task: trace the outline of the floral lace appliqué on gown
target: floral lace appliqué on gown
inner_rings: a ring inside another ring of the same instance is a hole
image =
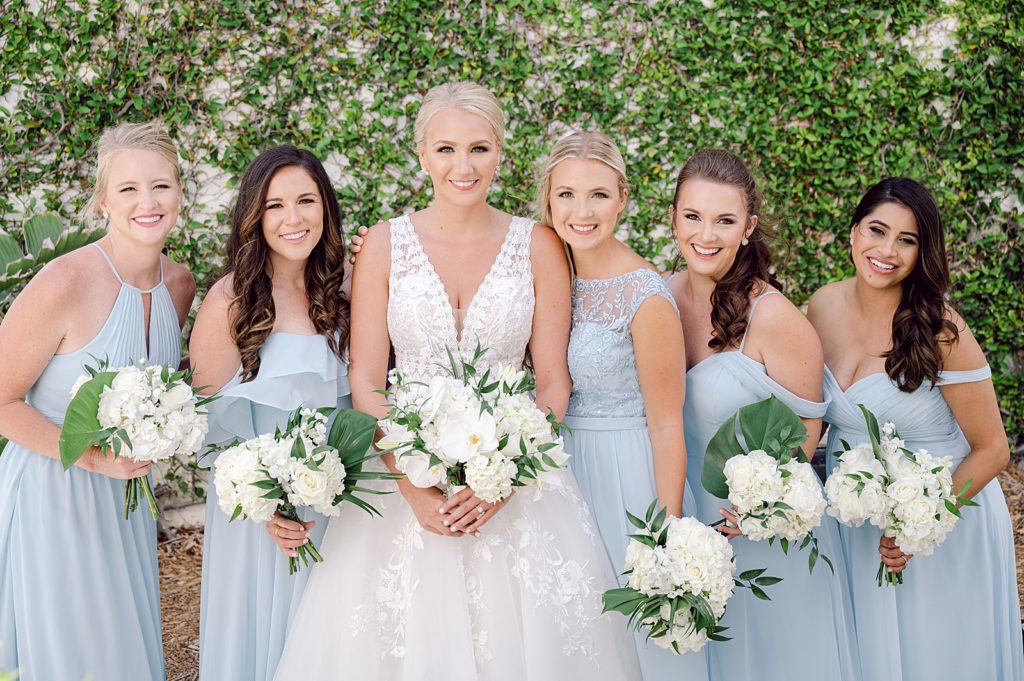
[[[505,681],[584,678],[598,680],[639,679],[632,641],[621,619],[601,615],[601,592],[615,586],[614,571],[598,541],[590,514],[569,471],[562,472],[560,485],[535,499],[531,493],[516,493],[481,531],[481,536],[445,537],[423,530],[400,493],[378,498],[383,518],[372,518],[351,508],[332,521],[323,543],[327,561],[314,567],[276,677],[279,681],[341,678],[416,681],[425,679]],[[483,363],[521,366],[531,333],[534,297],[530,250],[533,222],[514,217],[496,260],[468,306],[460,335],[444,286],[427,257],[408,216],[391,220],[391,264],[387,318],[398,369],[411,378],[423,379],[446,373],[447,351],[469,360],[478,343],[488,351]]]

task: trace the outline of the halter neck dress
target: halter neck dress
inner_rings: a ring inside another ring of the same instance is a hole
[[[123,517],[124,481],[74,467],[65,472],[60,461],[10,442],[0,457],[0,670],[19,668],[21,681],[58,681],[91,678],[106,681],[160,681],[164,678],[155,523],[144,503],[125,521]],[[175,307],[162,278],[152,289],[141,290],[124,282],[101,247],[95,243],[121,288],[100,332],[83,347],[70,353],[54,355],[26,396],[26,402],[59,427],[63,423],[72,385],[99,358],[108,360],[111,367],[122,367],[141,360],[177,368],[181,357],[181,332]],[[143,295],[151,294],[149,338],[145,337]]]

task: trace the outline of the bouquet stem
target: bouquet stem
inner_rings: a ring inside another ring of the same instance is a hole
[[[135,511],[138,505],[138,497],[140,492],[144,495],[151,515],[154,520],[158,518],[159,512],[159,508],[149,480],[148,475],[137,478],[130,479],[125,481],[124,508],[124,517],[127,521],[130,513]]]
[[[884,585],[895,586],[903,584],[904,580],[902,572],[892,572],[884,562],[880,562],[879,569],[876,576],[876,580],[879,587]]]
[[[289,575],[294,575],[303,565],[308,566],[312,563],[316,563],[323,562],[323,558],[311,540],[307,539],[307,543],[295,549],[298,554],[298,557],[289,557]],[[278,514],[282,517],[296,522],[303,523],[294,506],[290,504],[282,504],[278,510]],[[301,558],[302,565],[298,564]]]

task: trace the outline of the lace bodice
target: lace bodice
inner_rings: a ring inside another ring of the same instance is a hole
[[[485,365],[508,364],[521,366],[531,334],[535,300],[530,255],[533,222],[529,218],[513,217],[498,255],[466,309],[461,336],[456,331],[454,315],[444,285],[427,256],[408,216],[391,219],[391,256],[387,318],[388,328],[396,359],[396,368],[405,375],[419,379],[445,374],[448,364],[446,347],[458,358],[470,359],[478,343],[488,351],[485,357]]]
[[[610,279],[596,280],[575,279],[572,306],[572,328],[568,350],[568,363],[573,384],[567,413],[576,416],[599,417],[645,416],[644,404],[638,377],[630,327],[633,317],[643,302],[654,296],[664,297],[676,307],[668,287],[658,274],[648,269],[639,269]]]

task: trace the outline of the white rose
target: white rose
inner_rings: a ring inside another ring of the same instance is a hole
[[[289,478],[290,486],[289,501],[296,506],[322,504],[327,501],[326,497],[330,496],[333,501],[333,495],[329,487],[329,477],[324,471],[311,469],[304,461],[293,460],[289,470]]]
[[[174,410],[178,409],[193,399],[193,390],[187,385],[177,381],[172,387],[160,396],[160,406],[168,410]]]

